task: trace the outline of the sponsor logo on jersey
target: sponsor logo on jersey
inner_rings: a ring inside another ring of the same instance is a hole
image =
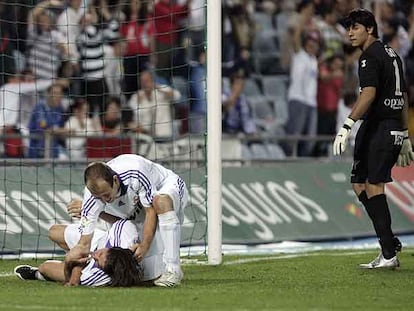
[[[395,98],[391,99],[387,98],[384,101],[384,105],[387,107],[389,107],[394,110],[399,110],[403,109],[404,103],[404,99],[402,98]]]
[[[363,60],[361,60],[361,66],[362,68],[366,67],[367,63],[367,60],[365,59]]]

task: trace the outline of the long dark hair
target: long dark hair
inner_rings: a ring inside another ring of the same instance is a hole
[[[139,285],[142,283],[142,277],[143,273],[140,265],[136,259],[135,260],[134,254],[131,250],[118,247],[114,247],[109,249],[105,265],[103,271],[108,274],[111,278],[111,282],[110,286],[117,287],[129,287]]]

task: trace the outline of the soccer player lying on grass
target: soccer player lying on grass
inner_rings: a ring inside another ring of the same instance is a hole
[[[91,253],[80,254],[79,258],[63,261],[49,260],[43,263],[37,268],[26,265],[17,266],[14,271],[17,276],[24,280],[45,280],[62,282],[67,285],[102,286],[130,286],[150,284],[152,280],[156,279],[166,270],[162,259],[163,245],[157,230],[149,250],[141,262],[136,261],[133,252],[129,249],[142,234],[130,220],[117,220],[109,231],[96,230],[93,237],[91,249]],[[64,249],[68,251],[76,245],[81,235],[76,224],[68,225],[53,225],[49,231],[49,237]]]

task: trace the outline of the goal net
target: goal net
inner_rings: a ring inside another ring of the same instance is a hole
[[[193,0],[188,7],[186,1],[144,0],[49,0],[45,1],[25,0],[0,0],[0,122],[1,132],[0,151],[3,158],[0,171],[0,258],[62,253],[58,247],[48,240],[49,225],[77,222],[66,213],[66,206],[72,199],[81,198],[83,190],[83,171],[87,163],[96,160],[108,160],[122,153],[137,153],[172,169],[185,179],[190,193],[190,202],[186,209],[182,235],[182,246],[206,245],[207,228],[206,191],[206,131],[206,0]]]

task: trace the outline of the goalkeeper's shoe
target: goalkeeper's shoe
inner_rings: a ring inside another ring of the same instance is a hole
[[[395,252],[398,253],[396,252],[401,252],[402,250],[402,243],[400,241],[397,237],[394,237]]]
[[[14,268],[14,274],[18,276],[20,279],[25,280],[36,280],[36,271],[38,271],[38,268],[33,267],[29,265],[20,265]]]
[[[360,264],[359,267],[361,268],[368,269],[385,268],[389,268],[394,269],[400,267],[400,264],[398,259],[397,256],[395,256],[389,259],[384,258],[382,251],[374,260],[366,264]]]
[[[183,277],[183,273],[181,271],[177,272],[166,270],[158,279],[154,281],[154,285],[162,287],[174,287],[180,284]]]

